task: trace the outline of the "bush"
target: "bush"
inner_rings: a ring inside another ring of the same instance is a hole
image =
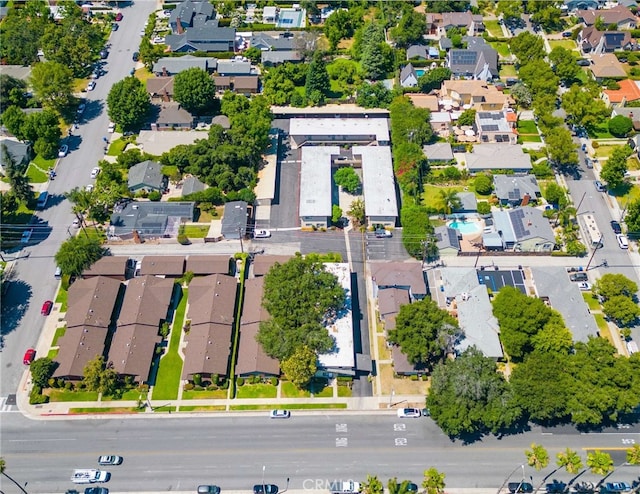
[[[597,141],[592,141],[591,146],[595,149],[599,148],[599,142]]]
[[[274,377],[271,377],[270,381],[271,385],[276,386],[278,385],[278,378]]]
[[[418,381],[418,375],[414,375],[416,374],[412,375],[411,374],[410,379],[412,381]]]
[[[486,201],[479,201],[477,204],[477,210],[478,214],[484,215],[492,213],[491,212],[491,205]]]
[[[162,196],[162,195],[159,191],[155,190],[148,194],[148,198],[150,201],[157,202],[161,200]]]
[[[195,387],[193,383],[186,383],[183,388],[186,391],[193,390],[194,388]]]
[[[42,389],[38,386],[34,386],[30,394],[29,403],[33,405],[43,404],[48,402],[49,400],[48,396],[42,394]]]
[[[179,234],[177,237],[177,241],[182,245],[190,245],[191,242],[190,241],[187,236],[183,234]]]
[[[73,383],[69,381],[67,381],[64,386],[65,390],[72,391],[74,388]]]
[[[194,391],[202,391],[204,388],[202,386],[198,385],[194,385]]]
[[[202,383],[202,378],[200,374],[195,374],[193,377],[193,381],[196,386],[200,386]]]
[[[218,386],[214,384],[210,384],[212,385],[207,386],[206,390],[209,391],[213,391],[218,389]]]
[[[225,378],[219,386],[219,388],[224,390],[228,389],[229,385],[229,381],[226,379]]]
[[[262,379],[261,376],[257,375],[253,376],[252,382],[255,384],[261,383]]]
[[[243,386],[245,382],[245,379],[241,377],[238,377],[236,382],[238,386]]]
[[[478,174],[474,182],[476,192],[481,195],[488,195],[492,193],[493,187],[493,183],[491,177],[485,174]]]

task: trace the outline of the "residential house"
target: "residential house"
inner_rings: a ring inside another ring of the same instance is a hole
[[[235,76],[233,79],[232,88],[234,92],[248,96],[255,94],[259,92],[259,79],[257,75],[251,75],[247,76]]]
[[[627,145],[633,149],[639,159],[640,159],[640,134],[636,134],[628,139],[627,141]]]
[[[298,51],[291,50],[293,51],[262,51],[261,56],[261,63],[266,66],[274,66],[289,62],[290,63],[297,63],[302,61],[302,57]]]
[[[227,239],[239,239],[245,237],[247,229],[247,222],[249,217],[248,212],[248,204],[244,201],[233,201],[225,203],[223,214],[221,228],[221,234]]]
[[[184,33],[167,35],[165,41],[169,51],[186,53],[191,52],[233,52],[235,47],[235,36],[236,32],[234,28],[226,27],[219,27],[217,19],[199,22]]]
[[[381,321],[385,323],[385,330],[394,329],[395,327],[395,318],[399,312],[401,305],[405,305],[411,303],[408,290],[401,288],[390,288],[378,291],[377,304],[378,314]],[[393,320],[393,328],[387,327],[386,322],[388,320]]]
[[[300,6],[296,4],[292,7],[280,7],[278,11],[276,22],[276,28],[281,29],[298,29],[306,27],[306,9],[300,7]]]
[[[116,207],[111,217],[110,225],[107,235],[114,238],[129,239],[136,235],[143,238],[177,237],[180,225],[185,221],[193,221],[194,213],[194,202],[159,202],[145,201],[141,202],[133,201],[123,206]]]
[[[625,79],[618,82],[619,88],[617,89],[603,89],[603,99],[609,106],[624,107],[627,103],[640,100],[640,86],[636,80]],[[636,113],[640,115],[640,110],[636,110]]]
[[[219,60],[217,66],[217,74],[221,76],[244,76],[251,75],[252,71],[251,62],[247,61],[233,60]]]
[[[129,280],[118,318],[117,327],[110,346],[108,357],[108,363],[121,377],[130,376],[138,383],[148,382],[157,344],[163,340],[159,334],[160,326],[169,319],[169,312],[173,296],[174,284],[173,279],[166,279],[153,276],[143,276]]]
[[[23,168],[25,169],[31,160],[32,154],[31,144],[25,143],[13,139],[5,138],[0,138],[0,174],[6,175],[5,154],[1,150],[6,149],[8,156],[18,168]]]
[[[432,36],[441,35],[440,29],[442,25],[442,13],[436,13],[426,12],[426,34]]]
[[[595,10],[601,7],[601,3],[599,0],[565,0],[561,6],[561,11],[564,13],[572,12],[576,12],[579,10],[584,10],[588,9]]]
[[[453,213],[473,213],[477,212],[477,200],[474,192],[458,192],[457,197],[460,203],[459,207],[453,208]]]
[[[277,20],[278,10],[277,6],[264,6],[262,13],[262,22],[265,24],[275,24]]]
[[[477,80],[488,81],[499,75],[498,64],[498,56],[497,51],[485,42],[483,38],[469,37],[464,37],[468,45],[466,49],[450,49],[446,58],[446,65],[451,71],[453,76],[459,78],[463,77]]]
[[[461,249],[460,243],[461,237],[458,230],[445,225],[434,227],[434,236],[438,250],[439,257],[457,256]]]
[[[622,5],[618,5],[612,8],[596,10],[590,9],[577,11],[576,16],[580,22],[582,22],[589,27],[595,25],[600,18],[604,26],[608,26],[615,25],[617,30],[632,30],[637,28],[637,16],[628,8]]]
[[[231,89],[232,85],[231,84],[231,77],[227,76],[213,76],[215,88],[217,92],[224,92]]]
[[[237,280],[233,277],[221,274],[215,274],[208,276],[194,278],[189,285],[188,318],[191,322],[190,331],[185,337],[184,362],[182,373],[182,379],[194,380],[194,375],[198,374],[204,378],[210,378],[214,375],[223,376],[229,376],[232,336],[236,303],[237,287]]]
[[[504,110],[508,108],[512,102],[511,97],[498,90],[494,85],[489,84],[485,81],[473,80],[445,80],[439,92],[439,96],[443,105],[448,104],[457,108],[472,108],[478,111],[495,111]]]
[[[535,201],[541,197],[541,191],[534,175],[505,175],[498,174],[493,175],[494,189],[494,193],[502,205],[519,206],[526,206],[531,200]]]
[[[174,76],[161,76],[159,77],[151,78],[146,81],[147,92],[150,96],[152,102],[156,103],[163,102],[168,102],[173,100],[174,84]]]
[[[466,166],[470,173],[474,174],[479,172],[497,170],[511,170],[515,173],[528,173],[532,168],[531,159],[530,155],[524,152],[521,145],[500,143],[475,144],[472,152],[465,153],[465,160]]]
[[[68,289],[67,311],[65,315],[66,323],[65,334],[58,339],[59,350],[53,360],[58,364],[52,377],[79,381],[83,378],[84,370],[89,361],[104,355],[107,336],[112,323],[120,292],[123,285],[117,280],[112,278],[99,276],[89,279],[78,279]]]
[[[171,12],[168,22],[169,26],[174,34],[182,34],[186,30],[193,27],[199,23],[213,18],[215,14],[212,4],[205,0],[200,1],[186,0],[177,5]]]
[[[141,276],[161,276],[167,278],[179,278],[184,274],[185,260],[184,256],[161,255],[153,256],[148,255],[143,257],[141,265]]]
[[[151,123],[152,130],[189,130],[193,128],[194,124],[194,119],[193,115],[176,102],[164,102],[158,105],[154,105],[155,109],[154,110],[157,115],[155,122]]]
[[[390,146],[352,146],[353,158],[359,163],[362,171],[362,189],[365,200],[365,220],[368,227],[395,227],[398,217],[398,208],[396,196],[396,189],[391,150]]]
[[[263,276],[268,273],[271,268],[272,267],[277,264],[279,265],[284,264],[290,260],[292,256],[276,255],[258,255],[253,258],[251,265],[254,278],[255,277]]]
[[[97,277],[106,277],[125,282],[127,266],[129,260],[127,256],[114,256],[108,255],[101,258],[82,272],[82,278],[87,279]]]
[[[469,11],[464,12],[445,12],[441,13],[442,19],[440,26],[441,32],[445,32],[449,29],[454,27],[466,29],[467,33],[471,36],[473,36],[484,31],[485,27],[483,21],[482,15],[474,15]]]
[[[640,130],[640,111],[638,108],[630,107],[625,107],[615,106],[612,110],[611,118],[612,118],[618,115],[621,115],[631,119],[633,124],[634,131],[639,132]]]
[[[182,185],[181,190],[181,194],[183,197],[196,192],[201,192],[206,188],[205,184],[196,177],[192,175],[190,175],[184,179]]]
[[[453,162],[455,159],[452,149],[451,144],[447,142],[440,142],[423,146],[423,151],[429,163],[433,165],[440,164],[447,164]]]
[[[446,52],[450,50],[453,46],[452,40],[446,37],[447,36],[441,36],[438,42],[438,45],[441,51],[445,51]]]
[[[507,114],[503,111],[491,111],[489,112],[477,112],[475,116],[475,122],[474,127],[480,142],[485,143],[508,143],[515,144],[517,141],[517,135],[511,123],[507,119]]]
[[[517,208],[492,212],[495,231],[500,235],[504,249],[519,252],[552,252],[555,246],[555,235],[548,219],[543,216],[543,212],[537,208],[527,207],[519,207]]]
[[[391,355],[393,363],[393,369],[395,374],[405,376],[420,375],[427,372],[427,367],[423,364],[411,364],[408,360],[407,356],[403,353],[400,347],[396,345],[391,345]]]
[[[603,53],[592,57],[590,68],[594,77],[595,77],[597,82],[601,82],[605,79],[622,79],[627,78],[627,74],[622,65],[613,53]]]
[[[412,101],[413,105],[417,108],[423,108],[427,109],[431,112],[437,112],[439,109],[438,97],[432,94],[414,93],[408,93],[404,96],[406,96]]]
[[[416,87],[418,83],[418,77],[412,64],[408,64],[402,68],[400,72],[400,85],[403,87]]]
[[[439,137],[447,138],[451,135],[452,127],[452,122],[451,113],[448,111],[439,111],[430,113],[430,124],[434,133]]]
[[[370,266],[373,285],[374,297],[378,297],[379,290],[391,288],[400,288],[409,291],[409,295],[412,301],[424,299],[428,293],[421,262],[416,261],[400,262],[378,261],[371,261]]]
[[[428,52],[428,47],[424,45],[412,45],[407,48],[406,53],[406,59],[409,60],[416,59],[421,60],[425,60],[429,57]]]
[[[228,275],[235,271],[232,267],[232,259],[226,255],[189,255],[187,259],[185,272],[190,272],[197,276],[217,274],[221,274]]]
[[[253,375],[270,376],[280,376],[280,371],[279,361],[267,355],[256,339],[261,322],[268,320],[270,316],[261,303],[244,303],[241,317],[239,337],[238,353],[235,374],[242,377]],[[261,301],[264,293],[264,277],[246,279],[244,284],[245,290],[244,299],[248,301]]]
[[[167,189],[168,183],[168,179],[162,172],[162,164],[150,160],[146,160],[131,167],[128,172],[128,190],[133,193],[144,191],[148,193],[154,191],[162,193]]]
[[[293,36],[284,36],[285,33],[282,33],[278,36],[271,36],[262,32],[255,32],[251,37],[249,43],[251,47],[259,48],[263,51],[291,51],[295,50],[295,41]]]
[[[154,63],[152,72],[157,75],[162,76],[170,76],[195,67],[211,73],[215,71],[217,66],[217,59],[212,57],[200,57],[188,54],[178,57],[165,57],[158,59],[158,61]]]
[[[630,32],[626,31],[599,31],[593,25],[585,28],[579,33],[577,41],[581,51],[584,55],[590,53],[595,55],[603,53],[610,53],[615,51],[624,50],[630,51],[635,49],[636,43],[631,36]]]

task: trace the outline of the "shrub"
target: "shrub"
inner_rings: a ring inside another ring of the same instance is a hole
[[[194,390],[197,391],[202,391],[204,388],[202,386],[198,385],[194,385]]]
[[[592,141],[591,146],[595,149],[599,148],[599,142],[597,141]]]
[[[271,377],[270,381],[271,385],[276,386],[278,385],[278,378],[274,377]]]
[[[211,376],[212,384],[216,385],[220,385],[219,384],[220,379],[218,374],[215,374]]]
[[[209,391],[213,391],[218,389],[218,386],[214,384],[210,384],[212,385],[207,386],[206,390]]]
[[[416,374],[412,375],[411,374],[410,379],[412,381],[418,381],[418,375],[414,375]]]
[[[42,389],[38,386],[34,386],[30,394],[29,403],[33,405],[42,404],[47,403],[49,399],[47,395],[42,395]]]
[[[219,386],[219,388],[224,390],[228,389],[229,385],[229,381],[226,379],[225,378]]]
[[[190,245],[190,241],[187,236],[183,234],[179,234],[177,237],[177,241],[182,245]]]
[[[162,196],[162,195],[159,191],[155,190],[148,194],[148,199],[151,201],[157,202],[161,200]]]
[[[481,195],[488,195],[492,192],[493,188],[493,183],[491,177],[485,174],[478,174],[474,182],[476,192]]]
[[[200,374],[195,374],[193,377],[193,381],[196,386],[200,386],[202,383],[202,378]]]
[[[255,384],[257,384],[261,382],[262,381],[261,376],[257,375],[255,375],[254,377],[253,375],[252,382]]]
[[[477,213],[483,215],[492,213],[491,212],[491,205],[486,201],[479,201],[477,204]]]
[[[243,386],[245,382],[245,379],[241,377],[237,378],[237,385],[239,386]]]
[[[48,386],[53,388],[56,387],[57,387],[57,380],[54,378],[49,378],[48,381]]]
[[[166,339],[169,334],[170,330],[170,326],[168,322],[164,322],[161,327],[160,330],[160,334],[164,340],[165,339]]]
[[[65,390],[72,391],[74,387],[72,382],[68,381],[66,381],[64,386]]]
[[[193,390],[195,386],[194,385],[193,383],[186,383],[183,389],[186,391]]]

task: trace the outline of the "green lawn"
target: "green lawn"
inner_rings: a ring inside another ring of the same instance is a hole
[[[484,20],[483,23],[490,36],[497,38],[503,38],[504,34],[498,20]]]
[[[30,183],[42,183],[47,182],[48,178],[46,171],[48,167],[42,170],[37,166],[33,163],[30,163],[27,169],[26,174],[28,177]]]
[[[340,98],[344,96],[340,82],[336,80],[330,80],[330,92],[329,97],[332,98]]]
[[[338,397],[351,397],[352,395],[352,389],[347,386],[338,386]]]
[[[192,238],[205,238],[209,230],[210,225],[184,225],[184,233],[187,237]]]
[[[68,293],[67,291],[63,289],[62,285],[61,285],[58,291],[55,301],[55,303],[60,303],[61,307],[60,312],[65,312],[67,311],[67,307]]]
[[[108,149],[107,155],[112,156],[117,156],[121,154],[124,150],[129,141],[121,138],[116,140],[111,143]]]
[[[310,392],[305,390],[299,390],[293,383],[284,380],[281,384],[281,397],[286,398],[305,398],[310,397]]]
[[[636,185],[631,186],[627,185],[611,191],[611,195],[615,196],[615,197],[618,202],[619,207],[623,209],[636,200],[640,199],[640,187]]]
[[[228,394],[228,389],[219,389],[210,391],[206,390],[187,390],[183,391],[182,398],[186,400],[195,399],[226,399]],[[181,411],[183,408],[181,406]]]
[[[513,77],[517,77],[517,71],[514,65],[510,64],[502,64],[501,66],[500,64],[500,69],[499,74],[501,78]]]
[[[463,186],[446,187],[442,186],[436,186],[428,184],[425,184],[422,198],[423,200],[423,205],[430,207],[436,210],[441,209],[442,207],[440,192],[442,190],[450,190],[452,189],[459,192],[463,191]]]
[[[616,147],[618,147],[619,146],[609,145],[599,145],[595,150],[595,156],[598,158],[608,158]]]
[[[611,134],[609,132],[607,124],[601,124],[593,128],[589,136],[596,139],[611,139],[615,137]]]
[[[61,328],[57,328],[51,346],[53,347],[57,346],[58,339],[65,334],[66,330],[66,327],[59,327]]]
[[[632,156],[627,160],[627,164],[628,170],[633,171],[635,171],[640,170],[640,161],[636,156]]]
[[[519,143],[528,142],[542,142],[542,140],[540,136],[536,135],[519,135],[518,138]]]
[[[57,355],[59,351],[59,349],[55,348],[57,349],[52,349],[48,351],[47,358],[54,360]]]
[[[510,57],[511,56],[511,52],[510,50],[507,42],[498,41],[496,42],[490,42],[489,44],[498,52],[499,56],[506,58]]]
[[[236,386],[236,398],[276,398],[277,394],[277,387],[270,384],[245,384],[242,386]]]
[[[95,402],[98,398],[98,393],[91,391],[71,391],[63,389],[49,389],[48,394],[51,402],[63,402],[86,401],[91,401]]]
[[[346,409],[348,404],[340,403],[333,403],[315,404],[311,403],[309,404],[285,404],[279,405],[279,409],[286,409],[290,410],[299,409]],[[269,410],[275,408],[270,405],[236,405],[234,406],[230,406],[230,410]]]
[[[327,386],[322,389],[323,390],[318,390],[313,392],[314,397],[333,397],[333,387],[331,386]]]
[[[46,159],[38,155],[31,161],[41,169],[43,170],[47,170],[50,168],[54,167],[56,159]]]
[[[177,399],[178,395],[183,363],[182,359],[178,353],[178,347],[183,326],[184,318],[188,296],[188,289],[182,289],[181,299],[175,312],[173,326],[170,337],[169,348],[166,354],[161,358],[155,384],[152,395],[154,400],[168,400]]]
[[[600,310],[600,305],[598,301],[593,295],[592,293],[588,292],[587,293],[583,293],[582,295],[590,310],[595,311]]]
[[[108,407],[106,408],[92,407],[90,408],[70,408],[69,411],[72,414],[89,414],[110,413],[115,414],[119,413],[123,414],[128,413],[138,413],[142,411],[132,407]]]
[[[121,400],[126,401],[142,399],[142,400],[146,400],[148,393],[148,391],[141,391],[137,389],[132,389],[123,393]]]
[[[227,406],[221,405],[216,406],[180,406],[180,412],[184,412],[213,411],[225,411]]]
[[[559,46],[568,50],[577,50],[577,47],[576,42],[570,39],[563,39],[561,40],[549,40],[549,44],[551,48],[552,49]]]
[[[517,127],[519,134],[538,134],[538,130],[536,126],[535,121],[531,120],[518,120]]]

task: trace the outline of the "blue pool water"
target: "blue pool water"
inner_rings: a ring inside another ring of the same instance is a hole
[[[454,220],[447,225],[452,228],[456,229],[462,234],[479,234],[482,230],[482,223],[479,221],[462,221]]]
[[[418,77],[421,77],[426,71],[423,69],[415,69],[415,72]]]

